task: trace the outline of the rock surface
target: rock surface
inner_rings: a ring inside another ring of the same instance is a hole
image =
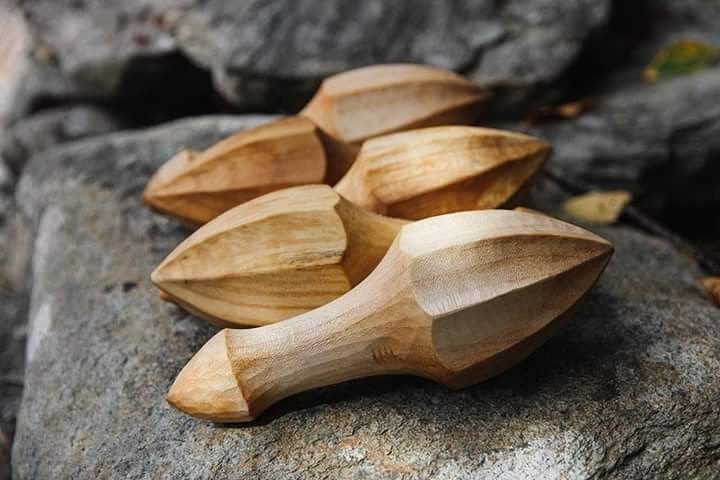
[[[119,2],[105,2],[98,0],[32,0],[0,0],[7,3],[14,13],[17,24],[22,24],[27,35],[19,56],[14,63],[18,81],[13,83],[13,95],[8,96],[3,109],[3,89],[0,81],[0,113],[13,120],[52,104],[88,101],[110,102],[119,110],[127,109],[141,114],[146,125],[155,116],[166,118],[205,112],[212,108],[214,97],[209,74],[193,65],[178,49],[172,33],[172,18],[184,7],[198,0],[135,0]],[[2,53],[0,53],[0,76],[2,72]]]
[[[617,245],[617,252],[605,275],[576,313],[573,323],[525,362],[494,380],[455,393],[425,380],[409,378],[370,378],[302,394],[280,403],[254,424],[232,428],[195,420],[168,407],[163,398],[178,370],[214,332],[208,325],[159,300],[148,279],[152,268],[188,233],[171,221],[146,210],[140,203],[140,193],[150,173],[180,147],[202,148],[222,135],[265,119],[205,118],[141,132],[116,134],[67,145],[35,158],[20,183],[19,199],[28,228],[34,234],[33,287],[26,387],[13,452],[15,478],[428,478],[711,478],[720,468],[720,313],[694,285],[699,273],[692,262],[663,243],[626,228],[612,227],[598,230]],[[554,209],[562,195],[547,182],[533,190],[534,205]]]
[[[609,15],[610,0],[540,0],[528,3],[521,1],[464,0],[446,3],[429,0],[368,1],[340,0],[317,2],[311,0],[245,1],[240,5],[226,0],[147,1],[104,2],[97,0],[42,0],[20,3],[35,36],[32,56],[34,70],[59,78],[52,83],[30,82],[26,98],[75,96],[105,97],[128,94],[127,90],[146,90],[172,87],[192,70],[191,64],[177,65],[177,55],[184,55],[211,72],[217,89],[230,101],[246,109],[280,105],[292,109],[304,103],[323,77],[340,71],[373,63],[404,62],[430,63],[466,73],[473,79],[502,88],[504,100],[513,105],[538,91],[538,87],[555,83],[577,58],[587,37],[604,25]]]
[[[576,59],[587,37],[606,23],[609,13],[609,1],[574,0],[570,2],[553,0],[496,2],[488,0],[478,1],[435,2],[431,0],[372,1],[336,0],[325,2],[287,0],[272,2],[257,0],[244,2],[242,8],[223,0],[212,0],[199,9],[190,10],[178,21],[177,40],[180,48],[196,61],[212,70],[216,86],[226,97],[239,104],[254,106],[272,104],[279,93],[300,99],[308,96],[323,77],[344,70],[374,63],[401,62],[427,63],[462,72],[481,83],[508,91],[508,101],[524,100],[539,87],[559,79]]]
[[[584,59],[586,92],[592,103],[590,110],[575,119],[544,124],[526,130],[549,139],[555,148],[554,163],[566,172],[603,188],[622,188],[635,193],[635,203],[684,231],[708,229],[697,217],[714,214],[720,206],[720,162],[720,104],[709,99],[720,98],[720,65],[695,73],[663,78],[652,84],[643,78],[643,71],[659,51],[677,40],[693,40],[720,47],[720,3],[697,0],[679,2],[671,0],[653,0],[646,2],[615,2],[612,31]],[[695,215],[687,216],[688,211],[695,211]],[[720,223],[714,230],[720,233]]]
[[[121,125],[113,116],[98,108],[81,105],[54,109],[20,120],[7,130],[0,133],[0,479],[9,478],[9,462],[10,444],[14,430],[16,414],[18,410],[22,391],[28,299],[26,262],[31,253],[31,245],[17,217],[17,208],[14,196],[17,175],[29,157],[60,143],[118,129]],[[3,476],[3,468],[8,471]]]
[[[124,125],[121,120],[107,110],[91,105],[75,104],[67,106],[44,110],[39,113],[26,117],[16,122],[0,138],[0,159],[15,172],[21,171],[28,158],[54,145],[75,140],[84,137],[120,130]]]
[[[710,212],[720,207],[720,161],[720,104],[708,100],[720,97],[720,68],[712,68],[704,72],[672,78],[656,83],[635,82],[597,95],[590,110],[575,119],[548,123],[532,128],[521,128],[550,141],[554,148],[553,164],[576,177],[604,188],[622,188],[635,193],[638,204],[656,213],[666,211],[705,208]]]

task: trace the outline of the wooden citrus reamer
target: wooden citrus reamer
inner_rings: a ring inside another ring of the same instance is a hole
[[[324,81],[316,94],[298,116],[293,116],[232,135],[203,152],[182,151],[161,167],[151,179],[144,192],[144,201],[155,209],[178,218],[192,226],[203,224],[228,209],[265,193],[290,186],[318,183],[335,184],[352,164],[364,140],[392,132],[435,125],[471,123],[477,116],[481,105],[489,96],[485,90],[451,71],[422,65],[396,65],[391,64],[365,67],[332,76]]]
[[[194,313],[220,326],[260,325],[277,322],[320,306],[338,297],[363,280],[382,258],[404,222],[371,213],[344,198],[384,213],[403,214],[409,218],[421,218],[454,211],[490,208],[507,205],[541,167],[551,149],[547,144],[533,137],[509,132],[473,127],[436,127],[391,135],[366,142],[355,165],[336,189],[341,195],[324,185],[298,187],[276,191],[234,208],[202,227],[177,247],[153,272],[152,281],[174,301]]]
[[[565,322],[567,311],[583,297],[602,272],[614,249],[607,241],[583,229],[543,215],[513,211],[491,210],[439,216],[404,226],[381,263],[363,282],[341,297],[324,306],[284,322],[248,330],[223,330],[211,339],[185,366],[168,392],[168,402],[190,415],[222,422],[248,422],[278,400],[302,391],[365,376],[392,374],[410,374],[429,378],[456,389],[494,376],[525,358]]]

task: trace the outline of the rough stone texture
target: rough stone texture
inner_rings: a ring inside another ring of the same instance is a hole
[[[554,146],[553,163],[572,175],[605,188],[625,188],[637,195],[637,203],[655,212],[705,207],[710,211],[720,207],[720,161],[720,104],[710,99],[720,98],[720,68],[713,68],[701,73],[679,76],[656,83],[635,82],[597,95],[591,110],[572,120],[548,123],[532,128],[519,127],[549,140]]]
[[[13,455],[15,478],[441,478],[712,478],[720,468],[720,313],[694,285],[699,273],[694,264],[662,242],[623,227],[598,230],[617,244],[617,253],[599,284],[578,310],[571,325],[525,362],[495,380],[456,393],[425,380],[409,378],[368,378],[303,394],[280,403],[254,424],[231,428],[189,418],[167,406],[163,396],[180,368],[213,332],[210,326],[159,300],[148,279],[151,270],[187,233],[173,222],[146,210],[140,203],[140,191],[153,170],[179,147],[201,148],[220,136],[259,120],[213,118],[182,122],[143,132],[119,134],[76,143],[35,158],[21,181],[19,196],[30,230],[35,232],[29,363]],[[533,191],[534,204],[553,209],[562,196],[545,182]]]
[[[324,76],[366,64],[392,62],[418,62],[438,65],[466,73],[476,80],[503,88],[512,103],[525,99],[539,87],[557,81],[577,57],[587,37],[607,22],[610,0],[544,0],[526,1],[461,0],[447,3],[428,0],[367,1],[335,0],[320,2],[309,0],[248,0],[240,3],[223,0],[190,0],[174,1],[127,0],[119,3],[94,0],[16,0],[28,17],[31,29],[36,36],[33,56],[35,69],[60,78],[49,85],[33,81],[25,97],[112,96],[134,87],[148,89],[152,84],[171,85],[184,75],[168,75],[174,56],[180,52],[211,72],[218,91],[238,106],[255,108],[272,106],[296,107],[304,102]]]
[[[0,479],[9,478],[9,452],[22,390],[28,299],[26,271],[26,261],[30,254],[31,246],[17,217],[17,208],[14,196],[17,174],[23,167],[29,157],[60,143],[118,129],[121,123],[105,111],[89,106],[74,106],[54,109],[20,120],[7,130],[1,132],[0,139]]]
[[[183,8],[199,0],[135,0],[119,2],[107,2],[99,0],[0,0],[12,6],[17,14],[25,18],[29,35],[20,60],[16,63],[21,66],[16,87],[5,108],[5,115],[12,120],[50,105],[91,100],[110,102],[119,110],[139,111],[144,124],[152,123],[155,116],[165,119],[212,110],[214,99],[209,74],[194,66],[178,49],[172,34],[173,19]],[[0,105],[2,105],[2,87],[0,83]]]
[[[13,197],[15,176],[0,158],[0,480],[8,479],[10,475],[10,447],[23,384],[24,346],[28,298],[24,283],[23,264],[18,259],[27,257],[29,250],[17,249],[16,240],[17,227],[15,203]]]
[[[618,39],[609,38],[608,41],[625,50],[621,53],[628,56],[625,62],[614,66],[618,71],[612,73],[617,84],[638,80],[644,67],[657,52],[671,42],[678,40],[693,40],[720,46],[720,30],[716,27],[720,22],[720,3],[706,0],[645,0],[638,2],[618,2],[615,6],[617,12],[618,22],[625,22],[626,32]]]
[[[720,232],[720,224],[712,226],[696,220],[703,215],[713,216],[720,206],[720,161],[720,105],[711,99],[720,98],[720,67],[709,68],[703,72],[670,77],[651,84],[643,80],[643,70],[659,50],[676,40],[687,39],[720,45],[720,3],[697,0],[678,2],[671,0],[652,0],[640,2],[616,2],[612,33],[595,46],[595,51],[584,59],[584,81],[594,88],[585,92],[591,96],[593,104],[589,112],[571,120],[542,124],[534,128],[518,127],[551,140],[555,149],[553,162],[570,174],[604,188],[624,188],[636,194],[635,203],[682,230],[703,237],[702,230]],[[605,79],[599,85],[588,77]]]
[[[97,106],[79,104],[45,110],[41,112],[22,119],[12,125],[0,139],[0,159],[6,163],[14,172],[19,172],[30,157],[54,145],[94,135],[111,132],[123,128],[124,124],[117,116]]]
[[[23,383],[24,352],[27,311],[27,297],[22,290],[16,289],[14,285],[0,284],[0,479],[4,480],[10,476],[10,453],[17,412],[19,409]],[[0,276],[0,282],[7,280]],[[2,244],[3,250],[7,244]]]
[[[16,220],[14,204],[12,200],[13,176],[5,165],[0,160],[0,480],[4,480],[10,478],[10,450],[17,412],[19,408],[23,382],[24,351],[28,296],[23,283],[23,276],[20,270],[21,263],[14,260],[26,256],[28,252],[15,247]]]
[[[511,0],[507,2],[480,1],[435,2],[430,0],[393,2],[341,0],[323,2],[288,0],[273,2],[258,0],[244,2],[241,7],[223,0],[214,0],[184,16],[178,23],[177,37],[180,48],[198,62],[212,70],[217,87],[229,98],[240,104],[262,105],[271,102],[274,95],[290,86],[300,98],[309,94],[320,79],[330,74],[368,64],[390,62],[413,62],[433,64],[465,73],[484,84],[508,88],[517,99],[523,99],[538,86],[557,80],[576,58],[586,37],[606,21],[610,2],[577,0],[571,2],[550,0],[527,2]]]
[[[187,5],[192,2],[135,0],[124,2],[105,2],[97,0],[77,1],[34,0],[26,2],[18,2],[28,18],[33,31],[37,38],[37,47],[46,48],[65,76],[82,87],[84,93],[107,97],[116,92],[131,61],[136,58],[159,56],[172,52],[175,48],[175,43],[160,17],[162,12]]]

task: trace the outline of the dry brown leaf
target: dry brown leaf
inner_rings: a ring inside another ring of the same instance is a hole
[[[716,305],[720,307],[720,277],[706,277],[701,279],[699,283],[709,297],[713,300]]]
[[[613,190],[615,191],[592,192],[571,198],[564,203],[563,210],[569,215],[579,220],[585,221],[598,224],[612,224],[616,222],[625,206],[632,200],[632,196],[629,192],[622,190]]]
[[[592,99],[587,97],[580,100],[556,105],[543,106],[528,115],[526,121],[531,124],[539,123],[546,120],[569,119],[575,118],[589,109],[592,104]]]

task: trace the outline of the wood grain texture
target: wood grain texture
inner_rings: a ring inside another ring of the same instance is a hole
[[[261,325],[275,322],[300,314],[334,300],[365,278],[380,261],[405,222],[381,216],[356,207],[325,185],[311,185],[280,190],[257,198],[230,210],[202,227],[180,244],[152,273],[152,281],[174,301],[195,314],[221,326]]]
[[[161,167],[148,184],[144,194],[146,203],[160,212],[174,216],[191,226],[201,225],[232,207],[268,192],[290,186],[318,183],[335,184],[348,170],[357,156],[361,142],[368,138],[395,131],[441,124],[470,123],[477,115],[481,105],[488,95],[482,88],[449,71],[421,65],[381,65],[361,68],[330,77],[324,81],[317,94],[299,115],[235,134],[203,152],[181,152]]]
[[[379,213],[402,218],[416,219],[463,210],[490,209],[509,205],[520,191],[541,168],[552,150],[548,144],[537,138],[518,133],[477,127],[447,126],[421,129],[384,136],[365,142],[355,163],[335,188],[344,197],[360,206]]]
[[[450,71],[424,65],[402,64],[386,64],[360,68],[330,77],[323,82],[316,94],[300,114],[309,118],[332,138],[345,143],[360,143],[370,138],[398,131],[437,125],[462,124],[472,123],[480,112],[480,107],[490,96],[487,90]]]
[[[240,132],[229,137],[203,152],[183,151],[164,164],[151,179],[144,192],[144,201],[157,210],[175,216],[191,226],[203,224],[225,211],[246,201],[269,192],[290,186],[324,182],[326,172],[326,156],[315,125],[303,117],[289,117]]]
[[[297,315],[329,302],[362,280],[380,261],[402,223],[369,213],[345,200],[325,185],[279,191],[241,205],[217,218],[180,245],[153,273],[152,280],[171,299],[189,311],[220,326],[266,325]],[[343,196],[370,210],[414,219],[462,210],[492,208],[509,204],[541,167],[550,150],[547,144],[530,136],[488,129],[456,126],[431,128],[386,136],[367,142],[357,163],[335,189]],[[157,175],[172,175],[172,165],[166,165]],[[259,258],[267,259],[261,267],[255,266]],[[194,209],[206,204],[198,202],[190,205]],[[194,162],[187,153],[184,162]]]
[[[427,377],[456,389],[494,376],[525,358],[567,320],[567,312],[584,296],[602,272],[614,249],[607,241],[583,229],[543,215],[514,211],[491,210],[443,215],[404,226],[381,263],[363,282],[341,297],[320,308],[280,323],[249,330],[222,330],[191,359],[169,390],[168,401],[180,410],[197,417],[226,422],[251,421],[276,401],[299,392],[360,377],[385,374],[407,374]]]

